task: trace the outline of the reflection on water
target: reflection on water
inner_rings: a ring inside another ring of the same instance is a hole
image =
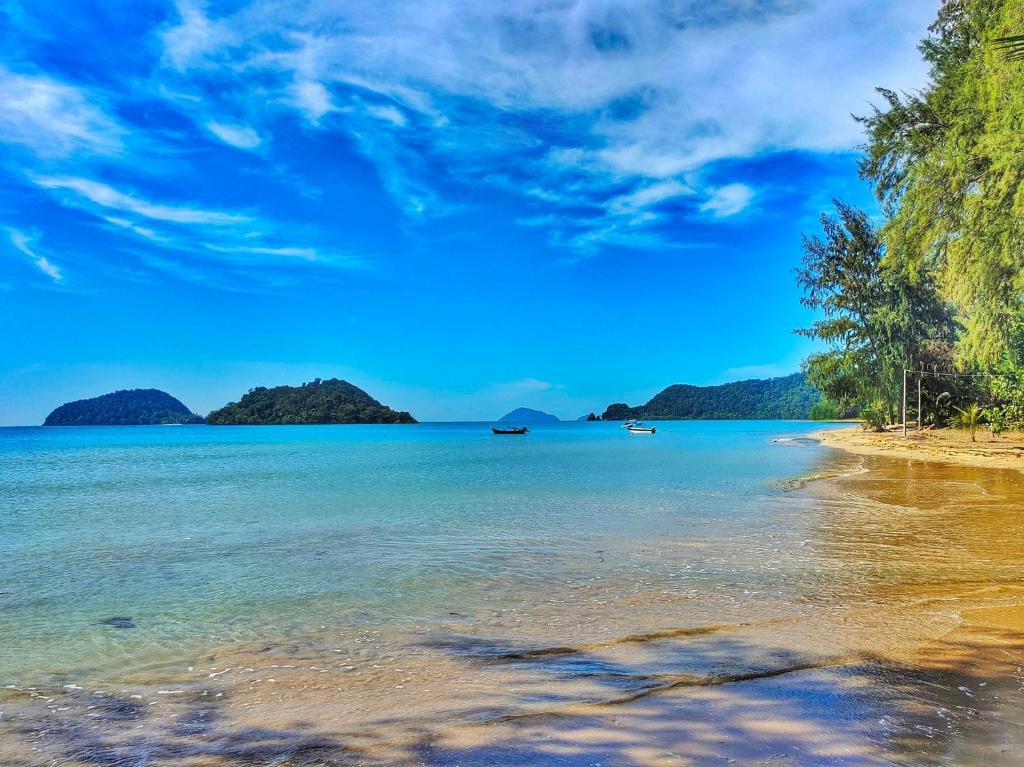
[[[790,437],[776,425],[702,425],[665,428],[666,439],[635,450],[610,428],[554,431],[510,455],[468,433],[415,433],[398,444],[331,436],[262,444],[260,434],[237,443],[113,445],[116,456],[152,450],[179,463],[175,469],[153,458],[126,489],[93,481],[89,493],[59,476],[60,449],[45,445],[30,471],[23,447],[15,487],[42,492],[15,513],[12,528],[22,537],[10,583],[39,582],[25,551],[59,557],[51,575],[79,569],[102,582],[75,585],[69,620],[40,608],[31,588],[3,594],[5,628],[22,652],[2,666],[11,682],[0,703],[0,763],[16,765],[456,764],[663,765],[773,762],[796,764],[1015,764],[1024,746],[1019,712],[1024,701],[1024,485],[1019,474],[848,457],[808,444],[770,445],[770,439]],[[167,510],[168,495],[143,481],[186,465],[217,517],[201,524],[194,509],[174,509],[152,529],[120,535],[104,526],[131,504]],[[44,515],[55,494],[70,493],[91,509],[78,524],[99,524],[100,551],[56,551],[47,536],[30,530],[28,509]],[[245,479],[232,497],[203,466],[236,464]],[[162,541],[165,563],[138,588],[123,578],[153,566]],[[787,492],[776,481],[797,475],[832,478]],[[52,606],[69,587],[50,583],[40,600]],[[34,648],[48,621],[55,627],[56,646]],[[171,601],[194,596],[194,613],[159,601],[164,590]],[[275,464],[266,482],[247,464],[255,459]],[[139,601],[124,612],[118,582]],[[446,469],[437,476],[423,475],[420,462]],[[112,553],[128,540],[140,550]]]

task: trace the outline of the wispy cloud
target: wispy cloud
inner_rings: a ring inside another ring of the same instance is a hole
[[[196,70],[234,85],[247,78],[282,89],[277,100],[324,130],[340,130],[353,136],[402,210],[414,217],[446,211],[444,184],[493,184],[528,197],[545,213],[569,217],[558,238],[565,243],[595,243],[604,236],[647,243],[658,216],[623,216],[692,192],[708,198],[698,209],[716,219],[733,216],[750,206],[752,189],[736,182],[709,189],[707,172],[715,163],[779,151],[845,151],[859,141],[858,126],[847,116],[866,102],[879,82],[912,88],[925,76],[913,45],[932,9],[930,0],[893,4],[875,0],[842,0],[818,4],[793,0],[725,0],[721,3],[593,0],[564,3],[493,5],[457,0],[426,4],[397,0],[384,13],[372,2],[318,3],[298,8],[281,0],[263,0],[216,19],[196,3],[179,3],[179,21],[165,31],[165,60],[180,73]],[[565,208],[583,204],[598,207],[610,216],[581,240],[571,234],[583,222]]]
[[[8,229],[8,237],[15,248],[30,258],[33,264],[41,271],[56,283],[62,282],[63,278],[62,270],[45,256],[38,252],[36,243],[38,236],[30,236],[17,229]]]
[[[257,148],[263,142],[260,136],[254,129],[241,125],[237,125],[208,120],[206,127],[212,134],[225,143],[236,148],[248,150]]]
[[[83,151],[103,155],[112,155],[121,151],[124,128],[101,107],[97,105],[86,91],[47,76],[12,72],[0,63],[0,143],[8,143],[22,146],[43,157],[59,157],[73,155]]]
[[[206,12],[206,3],[195,0],[180,0],[175,4],[179,19],[178,23],[166,29],[162,35],[165,60],[173,67],[183,69],[196,61],[238,42],[238,38],[230,24],[211,20]]]
[[[925,74],[914,45],[932,11],[932,0],[839,0],[819,4],[803,0],[633,0],[570,0],[566,2],[489,4],[466,0],[321,1],[301,4],[277,0],[222,4],[176,0],[172,10],[124,45],[132,51],[120,59],[90,56],[88,66],[66,67],[26,48],[7,59],[34,64],[0,64],[0,169],[30,181],[64,206],[91,214],[105,237],[160,251],[153,258],[214,259],[225,263],[359,267],[370,261],[341,242],[345,228],[304,202],[332,199],[318,172],[366,183],[366,163],[400,214],[397,230],[416,230],[480,204],[481,192],[515,201],[512,220],[537,229],[569,262],[619,248],[662,250],[684,247],[682,223],[693,220],[706,227],[739,214],[757,215],[759,182],[739,168],[744,160],[793,150],[822,153],[844,152],[860,139],[849,114],[868,102],[876,83],[911,89]],[[222,183],[195,183],[205,174],[226,178],[234,172],[232,194],[216,194]],[[129,56],[140,64],[130,73],[102,70]],[[320,153],[308,178],[310,152]]]
[[[81,198],[101,207],[133,213],[146,218],[158,221],[191,224],[230,225],[250,221],[249,217],[244,215],[208,210],[199,207],[177,206],[154,203],[140,197],[122,192],[106,184],[94,180],[78,177],[37,176],[32,179],[40,187],[51,190],[66,190],[74,193]]]
[[[745,184],[732,183],[713,190],[710,197],[700,206],[700,210],[710,214],[716,218],[724,218],[736,215],[746,209],[754,197],[754,190]]]
[[[695,194],[693,189],[675,180],[667,180],[641,186],[630,192],[613,198],[609,201],[608,206],[611,210],[617,212],[634,213],[654,205],[676,198]]]
[[[150,252],[140,259],[145,264],[193,282],[205,282],[200,276],[204,255],[234,266],[271,266],[277,264],[302,263],[349,269],[364,269],[367,264],[366,258],[331,247],[308,243],[316,236],[304,227],[286,226],[271,218],[261,217],[256,212],[246,214],[155,202],[135,193],[130,194],[95,180],[78,177],[32,177],[37,186],[57,193],[62,204],[88,211],[105,224],[114,226],[168,252],[161,255]],[[223,284],[226,278],[221,275],[210,283]]]

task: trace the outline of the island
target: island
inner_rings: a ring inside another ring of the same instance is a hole
[[[156,389],[132,389],[116,391],[96,397],[69,402],[54,409],[45,419],[43,426],[159,425],[203,423],[203,418],[190,411],[182,402],[166,392]]]
[[[333,378],[325,380],[318,379],[296,386],[259,387],[251,389],[236,402],[231,402],[206,416],[209,425],[275,425],[298,424],[412,424],[417,422],[407,411],[396,411],[380,403],[363,390],[344,380]]]
[[[561,422],[557,416],[534,409],[523,407],[519,407],[498,419],[498,422]]]
[[[821,400],[821,393],[807,381],[803,373],[798,372],[787,376],[768,379],[753,379],[712,386],[672,385],[663,390],[644,405],[632,407],[622,402],[609,405],[601,418],[606,421],[620,421],[628,419],[666,420],[731,419],[809,419],[813,407]]]

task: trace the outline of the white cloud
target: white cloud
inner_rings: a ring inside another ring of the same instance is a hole
[[[205,126],[211,133],[225,143],[240,149],[253,149],[261,145],[261,136],[254,130],[246,126],[224,123],[213,121],[208,121]]]
[[[46,257],[36,251],[35,237],[30,237],[17,229],[8,229],[9,238],[14,247],[30,258],[36,267],[55,282],[61,282],[63,278],[62,270]]]
[[[709,198],[700,207],[700,211],[709,213],[716,218],[725,218],[738,214],[747,208],[754,196],[754,190],[745,184],[733,183],[715,189]]]
[[[230,24],[211,20],[206,14],[205,3],[191,0],[180,0],[175,4],[179,17],[179,23],[166,29],[162,35],[165,60],[181,71],[200,61],[206,56],[238,42],[238,38],[232,29]]]
[[[403,113],[398,109],[391,105],[375,105],[367,108],[367,111],[372,115],[386,122],[399,127],[404,127],[407,121]]]
[[[64,204],[88,210],[104,222],[144,239],[149,246],[158,246],[165,254],[129,249],[144,265],[182,279],[204,282],[228,289],[238,288],[240,275],[251,285],[284,282],[290,278],[278,268],[284,264],[302,262],[330,268],[365,269],[368,261],[356,254],[319,246],[318,233],[304,226],[284,223],[275,219],[192,207],[166,205],[125,193],[103,183],[79,177],[38,177],[30,177],[41,188],[73,194],[58,196]],[[214,272],[202,277],[205,267],[212,267]],[[264,280],[253,268],[262,269]]]
[[[325,129],[347,131],[378,170],[384,185],[410,217],[445,211],[435,168],[470,184],[491,183],[530,197],[549,211],[582,205],[601,205],[611,216],[644,213],[630,221],[604,221],[600,226],[612,237],[625,240],[657,222],[646,210],[692,189],[702,193],[709,165],[781,151],[849,151],[860,139],[860,128],[848,115],[865,109],[877,85],[909,90],[924,83],[927,73],[915,46],[934,14],[934,0],[836,0],[826,3],[803,0],[677,0],[577,0],[573,2],[484,4],[470,0],[407,1],[326,0],[299,6],[284,0],[259,0],[216,20],[194,3],[179,4],[181,23],[165,32],[166,59],[175,67],[204,67],[209,75],[223,78],[235,94],[281,88],[273,103],[288,105],[314,125],[330,112],[338,116]],[[703,210],[718,219],[737,214],[752,201],[748,187],[730,185],[713,191]],[[538,160],[536,145],[553,142],[555,136],[577,143],[574,147],[554,146]],[[505,162],[518,171],[511,183],[493,165]],[[416,131],[382,131],[381,122]],[[253,89],[238,81],[253,77]]]
[[[691,195],[695,192],[687,186],[675,180],[665,180],[643,186],[629,193],[615,197],[609,203],[609,208],[614,211],[631,213],[678,197]]]
[[[232,253],[244,253],[258,255],[267,255],[294,258],[310,261],[320,260],[320,256],[316,248],[306,247],[280,247],[246,246],[225,247],[208,244],[208,248],[217,252]]]
[[[0,64],[0,141],[23,146],[44,157],[61,157],[84,151],[104,155],[112,155],[120,151],[124,132],[117,122],[92,100],[87,92],[49,77],[17,74]]]
[[[174,206],[155,203],[119,191],[108,185],[89,179],[77,177],[67,177],[39,176],[32,179],[39,187],[54,190],[69,190],[95,204],[106,208],[130,212],[153,220],[185,224],[200,224],[225,225],[241,223],[250,220],[247,216],[203,209],[194,207]]]
[[[291,103],[303,113],[310,122],[316,123],[326,114],[337,109],[330,94],[322,83],[312,80],[299,80],[290,87]]]
[[[114,225],[133,232],[143,237],[156,241],[160,241],[164,239],[154,229],[138,225],[134,222],[120,217],[112,216],[103,216],[104,220]]]

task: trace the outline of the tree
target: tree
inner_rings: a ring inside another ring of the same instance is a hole
[[[926,350],[936,343],[948,343],[955,330],[948,307],[938,297],[934,283],[927,274],[915,276],[889,265],[879,232],[864,212],[835,200],[836,216],[821,215],[822,236],[804,237],[802,267],[797,270],[797,282],[804,291],[803,304],[822,313],[823,317],[797,333],[825,342],[829,350],[810,356],[805,364],[808,379],[842,410],[879,402],[891,421],[896,415],[903,369],[923,360]]]
[[[861,119],[869,134],[860,173],[872,182],[889,218],[881,233],[891,263],[914,279],[933,273],[942,292],[956,303],[964,330],[958,343],[958,358],[962,364],[992,365],[1002,358],[1010,346],[1010,330],[1020,313],[1024,284],[1024,66],[1005,54],[1021,41],[1005,39],[1024,25],[1023,0],[946,0],[920,49],[930,67],[931,83],[920,92],[905,95],[879,88],[885,104]]]

